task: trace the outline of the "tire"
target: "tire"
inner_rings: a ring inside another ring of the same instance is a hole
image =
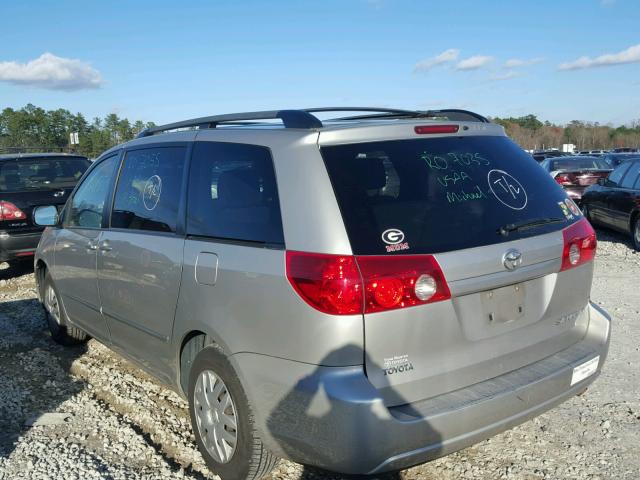
[[[255,428],[253,415],[244,391],[230,363],[218,346],[208,346],[198,353],[190,370],[188,391],[189,409],[192,426],[199,449],[209,468],[223,480],[257,480],[268,474],[274,467],[278,459],[263,444]],[[218,436],[222,437],[220,442],[215,440]]]
[[[636,216],[633,223],[631,231],[632,237],[632,242],[634,247],[636,251],[640,251],[640,216]]]
[[[50,272],[46,272],[42,289],[42,304],[44,308],[48,326],[53,340],[58,343],[67,346],[76,345],[87,341],[89,337],[85,332],[76,327],[72,326],[69,322],[63,307],[60,301],[60,295],[49,273]]]

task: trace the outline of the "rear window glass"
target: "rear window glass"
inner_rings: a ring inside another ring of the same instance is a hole
[[[622,154],[620,155],[615,155],[609,156],[605,158],[608,164],[615,167],[626,161],[635,160],[639,158],[640,158],[639,156],[630,155],[626,154]]]
[[[597,158],[570,158],[568,159],[552,160],[550,171],[576,169],[610,169],[610,167],[604,160]]]
[[[435,253],[485,245],[551,232],[565,227],[577,219],[580,213],[561,188],[528,154],[506,137],[471,136],[376,142],[322,147],[321,151],[339,203],[354,253],[362,255],[393,253],[398,254]],[[505,236],[498,231],[503,227],[526,220],[553,219],[557,222],[511,232]]]
[[[63,157],[29,158],[0,161],[0,191],[12,191],[50,189],[56,189],[74,186],[90,165],[89,161],[84,158]]]
[[[629,189],[633,188],[636,183],[636,181],[639,177],[640,173],[640,162],[633,162],[631,166],[621,182],[621,187],[624,188],[629,188]]]
[[[630,168],[631,163],[623,163],[610,173],[607,178],[607,184],[610,186],[616,186],[620,181],[626,172]]]

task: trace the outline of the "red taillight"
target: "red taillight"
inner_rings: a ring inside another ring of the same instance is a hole
[[[5,201],[0,201],[0,221],[15,220],[20,220],[26,218],[26,214],[16,207],[13,203]]]
[[[570,185],[573,183],[572,179],[569,175],[565,174],[558,174],[555,176],[555,180],[558,184],[563,185]]]
[[[408,255],[406,256],[356,256],[363,277],[365,296],[365,313],[371,313],[386,310],[401,308],[440,301],[452,297],[441,269],[434,257],[430,255]]]
[[[325,313],[340,315],[364,313],[371,313],[429,303],[447,299],[451,297],[445,278],[435,258],[429,255],[395,256],[351,256],[331,255],[286,251],[286,270],[288,279],[298,294],[311,306]]]
[[[563,230],[564,245],[563,250],[561,271],[563,271],[578,266],[592,260],[595,256],[596,248],[597,244],[595,231],[586,219],[582,219]]]
[[[363,308],[362,281],[354,256],[332,255],[286,251],[286,272],[288,280],[300,296],[313,307],[325,313],[342,315],[362,313]]]
[[[416,134],[433,134],[456,133],[459,131],[459,125],[429,125],[425,126],[415,126],[414,130]]]

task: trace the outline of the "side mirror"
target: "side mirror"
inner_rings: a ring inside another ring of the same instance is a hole
[[[44,226],[54,226],[58,224],[59,217],[57,209],[55,206],[39,206],[34,209],[33,215],[34,221],[37,225]]]
[[[602,186],[605,186],[606,184],[607,179],[602,177],[600,177],[599,179],[598,177],[597,183]]]

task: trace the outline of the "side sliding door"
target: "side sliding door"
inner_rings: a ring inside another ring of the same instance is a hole
[[[169,365],[172,359],[169,348],[181,276],[184,239],[182,222],[178,219],[184,216],[184,188],[188,148],[187,144],[153,144],[125,151],[114,197],[109,228],[104,231],[98,246],[98,281],[103,312],[110,329],[114,348],[137,360],[161,378],[170,381]]]

